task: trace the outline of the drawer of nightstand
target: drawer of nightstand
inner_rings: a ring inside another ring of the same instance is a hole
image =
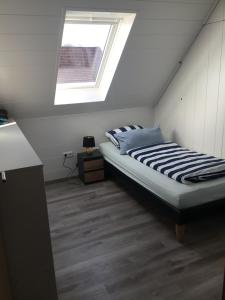
[[[96,159],[94,160],[84,161],[84,169],[85,171],[89,171],[93,170],[102,169],[104,166],[104,160],[102,159]]]
[[[89,173],[84,173],[84,182],[87,183],[98,181],[104,180],[104,170],[96,170],[98,171],[87,172]]]

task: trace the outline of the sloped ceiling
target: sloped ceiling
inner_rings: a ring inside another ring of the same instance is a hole
[[[216,1],[217,0],[113,0],[75,0],[71,1],[61,0],[0,0],[0,105],[9,110],[10,114],[16,118],[21,118],[80,113],[146,105],[150,105],[154,103],[176,67],[193,40]],[[62,11],[64,7],[78,9],[94,9],[116,11],[125,11],[129,10],[137,12],[137,17],[106,100],[100,103],[78,104],[63,106],[54,106],[54,98],[57,58],[57,49],[62,18]]]

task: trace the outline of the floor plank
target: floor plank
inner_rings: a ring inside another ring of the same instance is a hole
[[[128,191],[111,180],[85,186],[77,179],[65,181],[46,185],[47,198],[57,281],[59,300],[166,300],[194,300],[198,299],[211,300],[221,300],[223,272],[225,262],[225,222],[224,213],[191,223],[188,227],[185,243],[181,244],[175,240],[174,225],[168,216],[163,216],[154,208],[147,209],[139,200],[137,194]]]

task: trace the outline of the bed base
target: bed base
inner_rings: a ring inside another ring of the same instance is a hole
[[[221,212],[221,208],[225,210],[225,199],[218,200],[208,203],[185,209],[178,209],[171,205],[167,202],[148,190],[126,175],[119,170],[114,166],[105,160],[105,170],[106,178],[113,177],[117,182],[121,183],[125,187],[129,185],[129,192],[131,188],[133,193],[135,189],[139,196],[140,194],[143,199],[149,198],[154,206],[159,208],[162,212],[170,215],[175,223],[175,232],[177,241],[184,242],[185,231],[188,223],[192,220],[197,219],[211,215],[215,213]]]

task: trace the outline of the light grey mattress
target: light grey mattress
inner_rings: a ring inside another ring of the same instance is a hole
[[[110,142],[100,143],[100,150],[104,157],[104,159],[126,175],[171,205],[179,209],[183,209],[192,207],[217,200],[225,198],[225,177],[222,178],[201,183],[196,183],[187,185],[179,183],[156,171],[148,167],[127,155],[120,155],[119,150]]]

